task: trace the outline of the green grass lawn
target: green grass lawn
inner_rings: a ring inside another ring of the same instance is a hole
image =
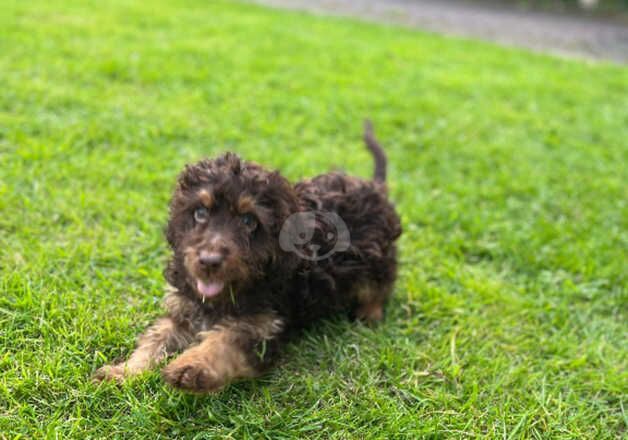
[[[3,2],[0,17],[0,432],[0,438],[405,438],[624,438],[627,429],[628,201],[628,68],[571,61],[397,28],[279,11],[225,1],[136,2]],[[260,379],[231,386],[219,396],[188,396],[165,386],[155,371],[122,386],[92,384],[88,378],[97,367],[129,353],[139,332],[160,313],[166,245],[162,235],[170,192],[182,164],[229,149],[279,170],[294,180],[338,167],[362,176],[370,175],[373,163],[361,144],[361,120],[370,115],[389,154],[391,193],[403,220],[400,277],[384,323],[375,329],[339,320],[324,323],[290,346],[278,368]]]

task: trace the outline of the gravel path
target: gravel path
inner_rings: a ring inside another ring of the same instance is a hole
[[[340,15],[350,15],[378,21],[407,25],[442,33],[478,38],[508,45],[519,46],[560,55],[582,58],[608,60],[624,63],[628,63],[628,23],[581,16],[527,11],[497,4],[481,4],[450,0],[255,0],[259,3],[285,8],[298,9]]]

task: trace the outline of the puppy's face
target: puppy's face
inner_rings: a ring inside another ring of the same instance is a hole
[[[243,162],[235,155],[229,153],[212,161],[203,161],[186,168],[181,175],[170,207],[171,215],[167,232],[167,238],[174,252],[174,264],[178,274],[197,296],[205,302],[226,295],[231,296],[261,277],[284,256],[278,242],[279,231],[283,222],[296,208],[296,198],[289,183],[278,174],[268,172],[257,165]]]

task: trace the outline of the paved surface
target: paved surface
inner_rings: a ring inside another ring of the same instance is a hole
[[[253,0],[259,3],[279,7],[342,15],[350,15],[383,22],[403,24],[441,33],[478,38],[508,45],[530,48],[534,50],[572,57],[607,60],[628,64],[628,21],[614,20],[564,14],[526,11],[501,4],[476,3],[451,0]]]

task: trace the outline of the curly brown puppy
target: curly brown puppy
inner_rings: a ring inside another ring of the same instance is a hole
[[[173,254],[164,274],[172,288],[165,300],[167,313],[140,336],[135,350],[125,363],[101,367],[94,378],[120,380],[149,369],[171,354],[182,352],[163,369],[163,378],[175,387],[194,392],[215,392],[234,380],[257,376],[272,364],[289,335],[320,318],[342,313],[367,321],[382,319],[384,305],[391,294],[396,274],[396,250],[394,242],[401,234],[400,220],[386,194],[386,159],[367,120],[365,127],[365,141],[375,160],[374,179],[369,181],[336,173],[329,173],[292,185],[278,173],[241,159],[231,153],[186,167],[179,177],[170,205],[170,218],[166,235]]]

